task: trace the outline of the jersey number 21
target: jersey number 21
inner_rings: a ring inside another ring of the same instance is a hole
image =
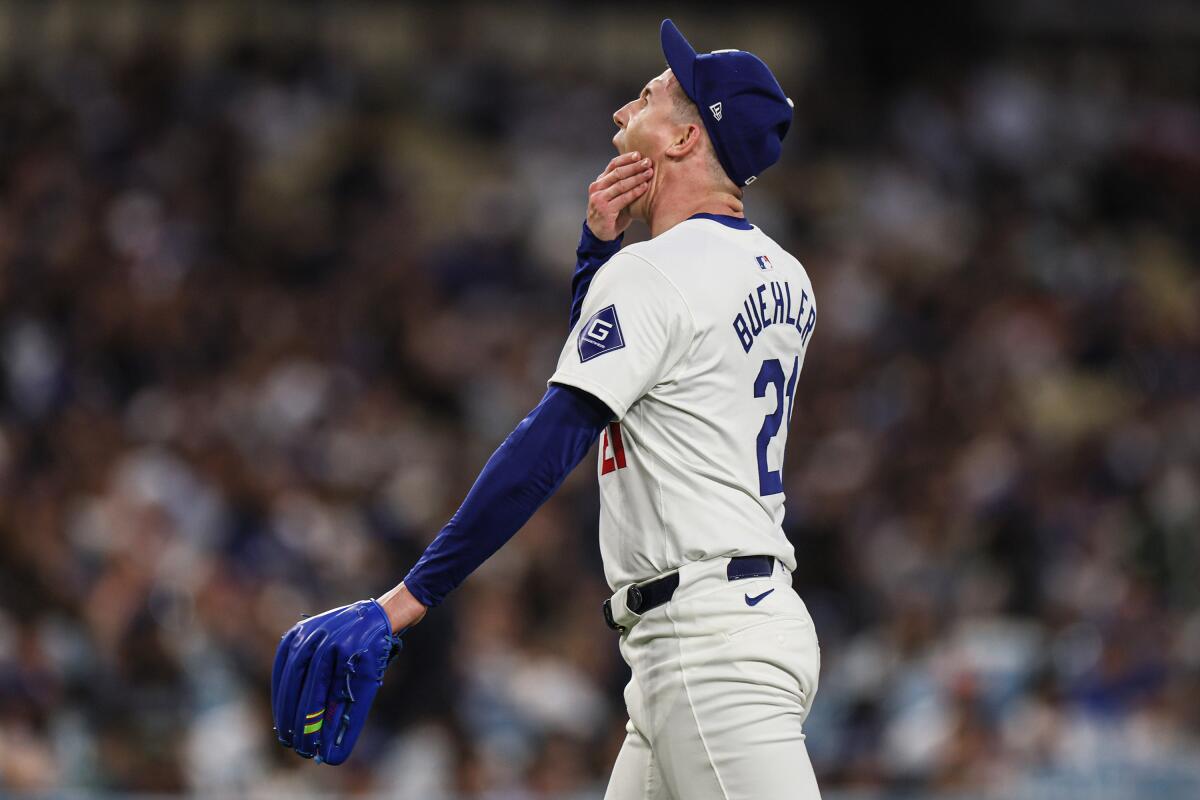
[[[765,416],[756,440],[760,495],[767,496],[782,493],[783,487],[780,469],[770,470],[767,464],[767,452],[770,442],[778,433],[781,427],[790,421],[799,370],[799,358],[795,356],[790,377],[786,382],[786,395],[788,407],[786,422],[784,418],[785,379],[783,367],[778,359],[764,360],[754,384],[754,398],[765,398],[768,386],[773,386],[775,390],[776,404],[775,410]]]

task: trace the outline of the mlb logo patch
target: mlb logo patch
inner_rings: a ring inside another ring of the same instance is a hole
[[[760,270],[773,270],[773,266],[768,257],[764,255],[762,256],[757,256],[756,259]]]
[[[581,363],[606,353],[621,349],[625,344],[614,304],[609,305],[594,314],[582,327],[578,336],[577,347]]]

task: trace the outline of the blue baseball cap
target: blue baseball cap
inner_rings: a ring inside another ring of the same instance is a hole
[[[696,104],[717,156],[727,175],[739,186],[747,186],[780,158],[783,140],[791,124],[793,105],[766,64],[754,54],[738,50],[719,50],[705,54],[698,54],[670,19],[664,19],[660,31],[662,48],[668,64],[686,95]]]

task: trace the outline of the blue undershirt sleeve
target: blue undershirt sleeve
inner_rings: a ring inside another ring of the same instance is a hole
[[[576,387],[552,385],[538,405],[514,430],[489,459],[461,506],[425,551],[403,582],[417,600],[429,608],[437,605],[472,572],[508,541],[554,492],[580,462],[614,414],[599,400]]]
[[[602,241],[593,234],[585,221],[582,227],[581,237],[577,250],[577,261],[572,280],[572,301],[569,327],[573,329],[580,316],[583,304],[592,280],[598,270],[620,250],[623,239],[623,234],[613,241]]]

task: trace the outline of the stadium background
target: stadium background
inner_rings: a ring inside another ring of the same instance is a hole
[[[570,270],[588,182],[610,158],[611,112],[662,68],[656,24],[671,13],[699,49],[751,48],[772,64],[798,110],[782,163],[748,191],[748,216],[806,263],[823,309],[798,394],[785,478],[799,589],[819,626],[824,670],[807,742],[828,797],[1195,797],[1200,783],[1200,10],[1193,3],[1027,2],[774,6],[397,5],[380,3],[0,3],[0,795],[60,791],[277,797],[340,792],[428,798],[598,798],[621,736],[624,668],[597,610],[605,591],[594,534],[597,504],[590,459],[509,546],[408,637],[354,758],[340,769],[314,768],[271,742],[267,671],[279,635],[297,616],[388,589],[447,518],[493,448],[540,395],[566,331]]]

